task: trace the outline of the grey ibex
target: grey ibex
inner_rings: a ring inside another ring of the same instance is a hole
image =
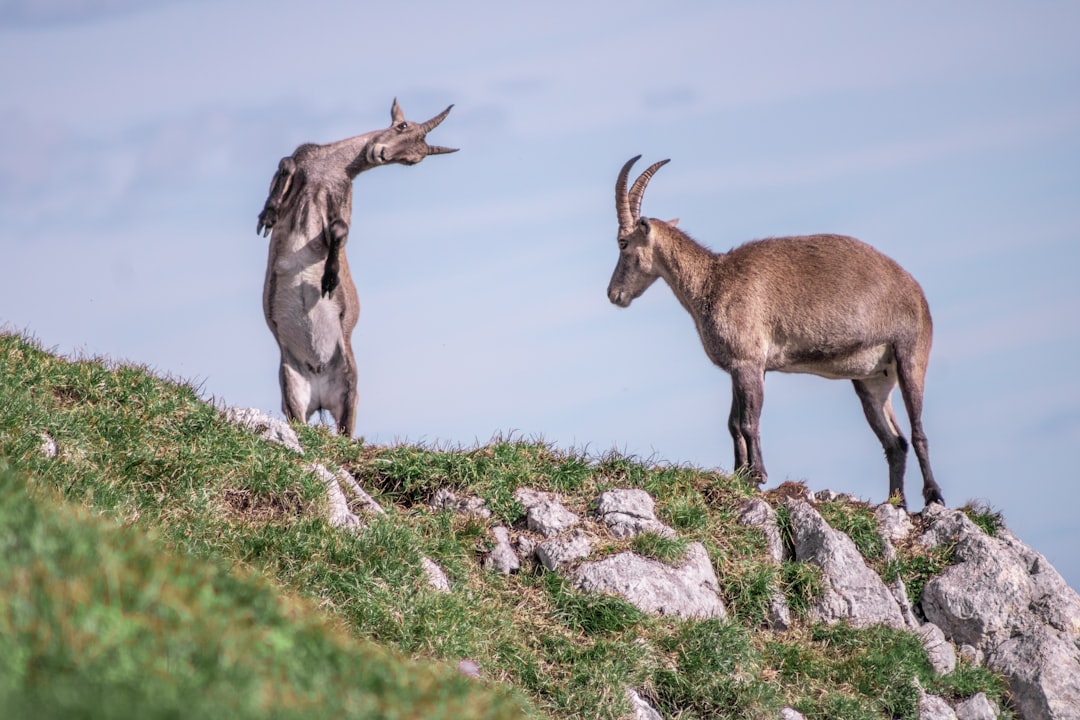
[[[659,161],[645,170],[627,191],[628,174],[639,155],[622,166],[615,188],[620,256],[607,290],[610,302],[625,308],[661,276],[693,319],[708,357],[732,376],[733,392],[729,429],[734,441],[735,466],[761,483],[767,480],[761,449],[759,427],[766,371],[810,373],[828,378],[852,380],[868,422],[884,448],[889,466],[889,493],[903,501],[903,484],[908,444],[900,429],[891,404],[891,392],[898,382],[911,424],[912,443],[922,472],[924,501],[944,503],[933,476],[921,419],[925,375],[933,334],[928,304],[918,283],[894,261],[857,239],[835,235],[771,238],[749,242],[726,253],[712,253],[676,227],[677,219],[669,222],[639,216],[643,194],[651,177],[667,160]]]
[[[264,316],[281,352],[279,376],[283,411],[288,419],[306,422],[313,414],[324,409],[334,417],[339,434],[351,436],[355,428],[357,372],[350,338],[359,316],[359,301],[343,249],[348,235],[351,214],[352,182],[359,173],[385,164],[415,165],[429,155],[453,152],[457,150],[426,144],[426,135],[444,120],[452,106],[424,123],[407,121],[396,99],[391,108],[391,127],[325,145],[305,144],[280,161],[257,225],[257,233],[271,236],[263,296]]]

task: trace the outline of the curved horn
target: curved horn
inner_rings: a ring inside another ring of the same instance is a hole
[[[640,209],[644,191],[651,178],[658,169],[670,161],[670,159],[666,159],[655,163],[645,170],[635,181],[630,190],[627,201],[631,213],[635,222],[640,216]]]
[[[453,103],[443,111],[434,117],[422,124],[421,129],[423,134],[425,135],[439,125],[445,118],[453,107]]]
[[[619,172],[615,188],[615,198],[617,214],[620,230],[627,230],[633,227],[636,221],[636,216],[631,212],[630,205],[626,189],[628,174],[630,169],[636,161],[640,159],[641,155],[637,155],[627,161]]]
[[[449,148],[441,146],[432,146],[428,145],[426,148],[426,154],[431,155],[444,154],[457,152],[460,149],[456,148]]]

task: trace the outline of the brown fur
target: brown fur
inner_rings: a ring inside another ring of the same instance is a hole
[[[327,145],[304,144],[280,162],[257,226],[257,232],[271,235],[263,299],[264,316],[281,350],[279,380],[282,392],[282,409],[288,419],[305,422],[315,413],[324,409],[333,416],[340,434],[351,436],[355,430],[357,371],[350,338],[359,316],[359,302],[344,250],[351,216],[352,180],[361,172],[385,164],[415,165],[428,155],[448,153],[456,150],[426,144],[425,136],[447,116],[449,108],[425,123],[407,122],[395,98],[391,111],[392,126]]]
[[[868,421],[884,447],[890,470],[890,495],[902,496],[908,442],[899,428],[891,403],[891,391],[898,383],[911,421],[912,442],[923,474],[925,502],[944,502],[929,463],[927,440],[921,424],[924,379],[932,340],[932,323],[927,302],[918,283],[894,261],[858,239],[836,235],[771,238],[749,242],[726,253],[712,253],[670,222],[640,217],[640,203],[649,178],[664,162],[653,165],[626,191],[627,174],[636,157],[623,166],[616,187],[620,256],[608,289],[609,300],[624,308],[662,276],[694,321],[708,358],[733,376],[733,402],[728,426],[734,441],[735,466],[764,482],[767,478],[760,447],[759,423],[766,371],[805,373],[852,381]]]

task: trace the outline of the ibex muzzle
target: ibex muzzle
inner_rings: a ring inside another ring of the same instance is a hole
[[[392,126],[326,145],[305,144],[280,162],[257,225],[257,232],[271,236],[263,299],[265,319],[282,352],[279,373],[283,411],[289,420],[307,421],[314,413],[325,409],[334,417],[340,434],[351,436],[355,430],[357,371],[350,338],[359,315],[359,302],[344,250],[349,231],[353,179],[361,172],[386,164],[414,165],[429,155],[449,153],[457,150],[428,144],[425,136],[445,119],[452,106],[423,124],[407,121],[396,99],[391,107]]]
[[[890,470],[889,493],[902,499],[908,442],[901,432],[891,404],[891,391],[899,384],[911,424],[912,443],[922,471],[925,502],[944,502],[931,470],[926,437],[921,422],[924,382],[932,339],[932,323],[927,302],[918,283],[894,261],[857,239],[835,235],[772,238],[750,242],[725,253],[712,253],[676,227],[676,222],[640,217],[641,198],[650,179],[667,160],[653,164],[627,189],[628,174],[640,155],[625,163],[616,182],[619,258],[607,291],[611,302],[625,308],[661,276],[693,319],[708,357],[731,375],[733,388],[729,427],[734,443],[735,468],[764,483],[767,477],[762,457],[759,427],[764,391],[764,374],[769,371],[804,373],[852,381],[868,422],[885,450]]]

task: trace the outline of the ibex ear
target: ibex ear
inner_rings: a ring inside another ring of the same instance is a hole
[[[399,105],[396,96],[393,101],[392,110],[391,108],[392,125],[395,125],[405,120],[403,112]]]
[[[679,222],[680,218],[675,218],[668,220],[667,223],[668,224],[672,226],[677,226]]]

